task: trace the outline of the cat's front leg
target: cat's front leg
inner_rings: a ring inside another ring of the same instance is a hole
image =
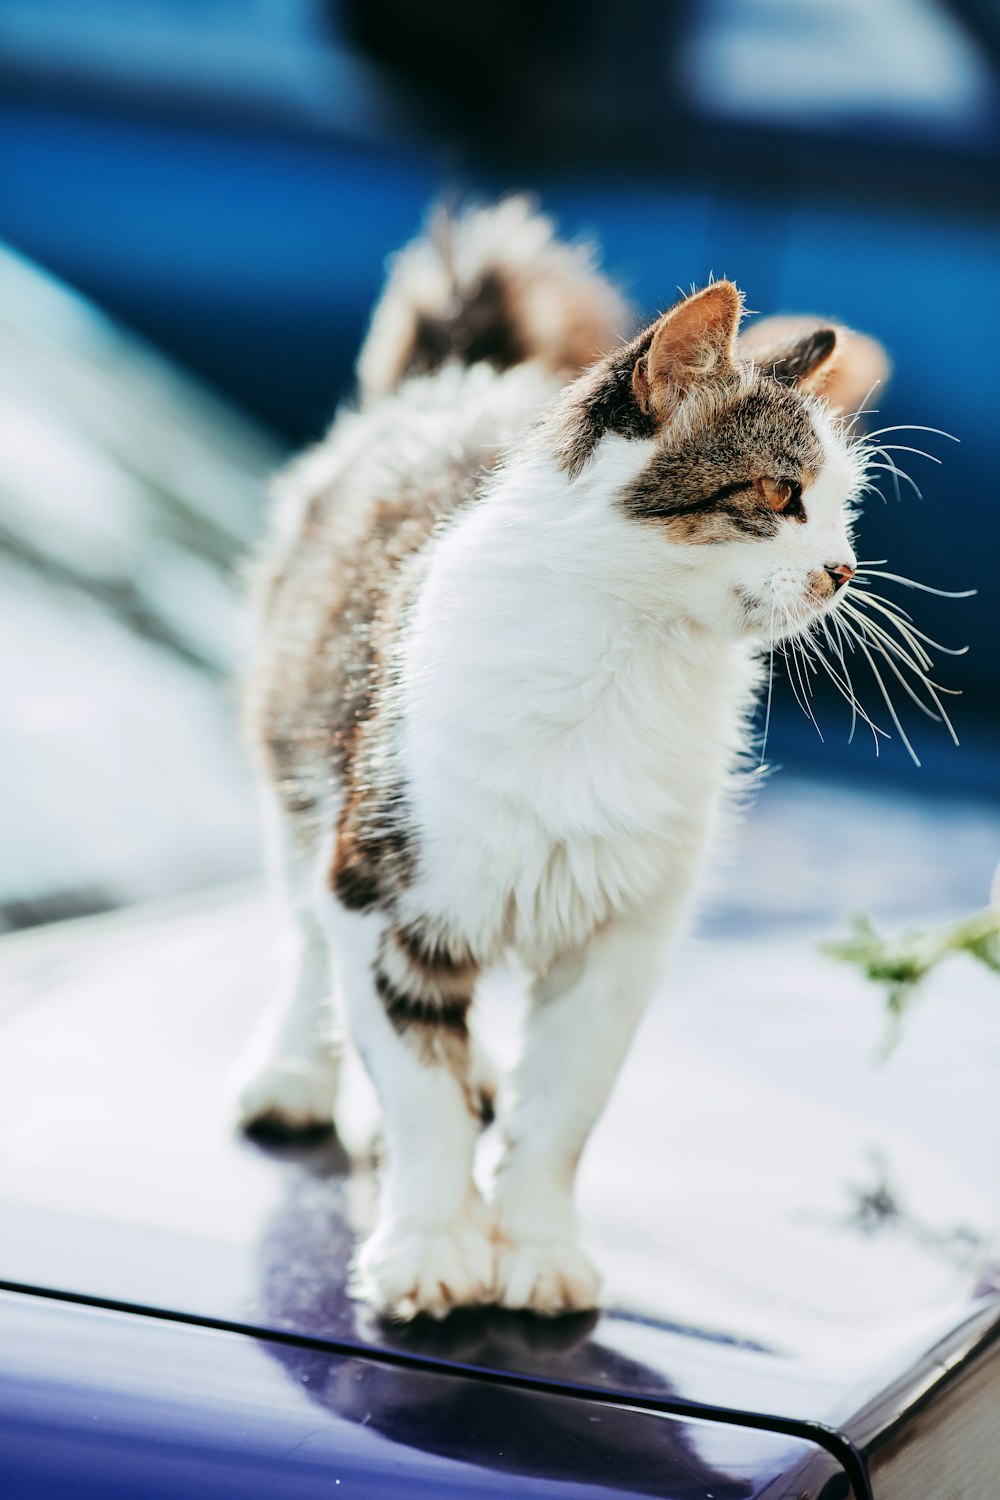
[[[669,922],[617,921],[598,932],[583,951],[562,960],[534,985],[521,1058],[513,1076],[510,1108],[504,1114],[505,1148],[495,1176],[493,1204],[498,1245],[498,1299],[505,1306],[552,1315],[594,1308],[598,1302],[600,1277],[578,1243],[573,1195],[577,1166],[590,1131],[602,1111],[660,971]]]
[[[412,931],[401,932],[379,915],[350,913],[333,901],[328,917],[347,1029],[371,1077],[383,1115],[385,1154],[377,1224],[355,1257],[352,1291],[388,1317],[405,1321],[421,1313],[443,1318],[453,1307],[491,1302],[495,1294],[495,1253],[487,1210],[473,1182],[473,1157],[481,1121],[483,1072],[473,1053],[467,1018],[475,975],[474,967],[449,961],[439,951],[423,953]]]

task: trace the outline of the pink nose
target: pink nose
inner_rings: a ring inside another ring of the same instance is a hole
[[[842,563],[835,565],[825,565],[825,571],[831,579],[836,592],[849,582],[851,578],[855,576],[856,568],[847,564]]]

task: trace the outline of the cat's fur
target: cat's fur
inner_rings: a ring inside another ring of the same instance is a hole
[[[548,1314],[595,1305],[599,1279],[576,1242],[572,1193],[576,1165],[693,895],[725,794],[746,743],[760,647],[828,610],[855,563],[847,532],[861,464],[818,390],[847,343],[839,378],[851,390],[850,343],[837,329],[813,325],[749,356],[736,344],[741,300],[730,282],[714,283],[623,343],[624,305],[584,251],[557,244],[546,221],[515,200],[447,222],[399,256],[359,361],[359,405],[283,477],[259,585],[260,633],[247,716],[269,785],[271,835],[301,931],[301,959],[270,1064],[244,1092],[243,1123],[304,1127],[329,1120],[336,1078],[324,1007],[330,986],[381,1099],[386,1150],[379,1223],[357,1258],[357,1287],[381,1310],[399,1318],[487,1300]],[[489,1205],[472,1183],[474,1145],[494,1082],[469,1028],[477,975],[512,951],[535,975],[522,1059],[498,1104],[505,1145]]]

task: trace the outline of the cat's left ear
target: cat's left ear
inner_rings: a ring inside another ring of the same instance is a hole
[[[658,320],[642,337],[649,343],[632,368],[632,386],[635,400],[642,411],[661,421],[692,388],[712,385],[732,373],[734,348],[741,312],[741,295],[730,281],[722,280],[711,284],[679,302]]]
[[[751,326],[740,338],[740,349],[751,356],[758,367],[780,383],[820,394],[833,409],[852,413],[872,389],[888,378],[889,362],[883,349],[875,340],[852,330],[805,318],[776,317],[763,320]]]

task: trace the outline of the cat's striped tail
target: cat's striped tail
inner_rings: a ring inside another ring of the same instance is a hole
[[[529,199],[517,195],[489,207],[469,208],[457,215],[438,210],[425,233],[392,258],[388,283],[375,311],[357,366],[362,402],[388,395],[406,378],[431,372],[451,361],[472,364],[483,361],[501,370],[536,359],[569,378],[618,345],[630,319],[620,295],[595,268],[595,253],[589,245],[569,245],[554,238],[552,222],[535,211]]]

